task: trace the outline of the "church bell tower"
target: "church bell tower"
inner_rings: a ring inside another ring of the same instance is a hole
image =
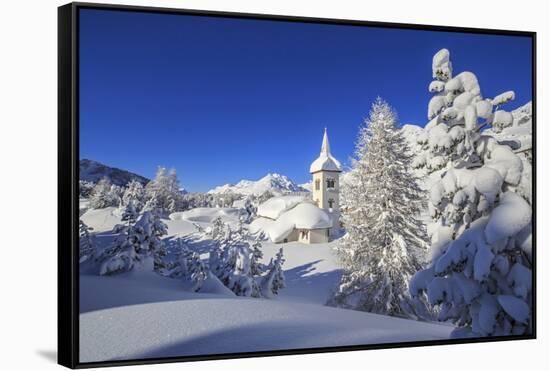
[[[331,155],[329,142],[326,128],[325,128],[319,157],[311,164],[310,169],[312,176],[312,197],[317,206],[325,210],[330,214],[333,221],[333,230],[339,228],[339,218],[340,214],[339,207],[339,192],[340,188],[339,181],[339,176],[342,170],[341,163]]]

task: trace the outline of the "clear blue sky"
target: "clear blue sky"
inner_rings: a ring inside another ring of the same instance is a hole
[[[478,76],[484,96],[491,97],[506,90],[515,89],[516,101],[506,107],[512,109],[531,100],[531,42],[525,37],[484,35],[234,19],[85,9],[80,11],[80,156],[152,177],[158,165],[176,168],[183,186],[192,191],[205,191],[217,185],[236,182],[243,178],[257,179],[269,172],[283,173],[299,183],[310,180],[309,165],[317,156],[320,148],[323,128],[327,125],[333,154],[346,165],[353,151],[357,130],[378,94],[396,108],[402,123],[426,124],[427,107],[431,94],[426,90],[431,78],[431,60],[434,53],[445,46],[450,50],[455,72],[470,70]]]

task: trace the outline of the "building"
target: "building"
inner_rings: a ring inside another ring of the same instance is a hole
[[[327,132],[325,128],[320,155],[310,166],[310,172],[312,176],[312,183],[311,198],[299,195],[288,195],[271,198],[259,206],[257,212],[258,217],[249,225],[250,232],[254,234],[260,234],[276,243],[281,243],[295,241],[306,243],[319,243],[328,242],[339,227],[339,175],[341,171],[341,163],[331,155]]]
[[[339,197],[340,187],[339,176],[342,171],[341,163],[332,156],[326,128],[325,129],[320,154],[318,158],[311,164],[310,169],[312,176],[312,198],[318,207],[327,211],[331,217],[333,224],[331,233],[334,233],[339,227],[340,214]]]

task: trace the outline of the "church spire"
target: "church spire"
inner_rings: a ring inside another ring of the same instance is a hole
[[[310,169],[310,173],[314,173],[320,171],[332,171],[341,172],[342,170],[340,162],[334,158],[331,154],[330,146],[327,133],[327,129],[325,126],[321,149],[319,157],[311,164]]]
[[[321,150],[320,154],[322,155],[329,156],[330,154],[330,146],[327,133],[327,129],[325,126],[324,131],[324,133]]]

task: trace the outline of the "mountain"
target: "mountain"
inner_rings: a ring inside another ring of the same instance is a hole
[[[312,180],[309,181],[305,183],[299,184],[298,186],[304,190],[310,192],[312,191]]]
[[[149,182],[149,179],[137,174],[124,170],[108,166],[93,160],[86,159],[82,159],[79,164],[80,170],[80,180],[87,181],[95,183],[104,177],[108,178],[112,183],[120,186],[124,186],[132,180],[136,180],[144,185]]]
[[[235,193],[246,195],[260,195],[267,191],[269,191],[275,195],[279,195],[292,192],[306,192],[307,190],[296,184],[286,176],[274,173],[270,173],[257,181],[247,180],[242,180],[235,184],[226,184],[215,188],[207,192],[212,194]]]

